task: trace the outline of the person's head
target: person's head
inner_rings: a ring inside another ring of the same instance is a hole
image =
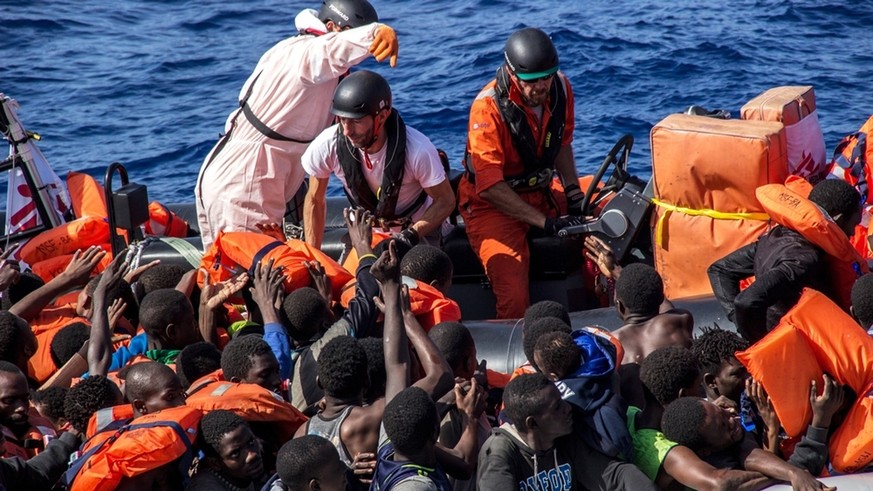
[[[539,338],[543,335],[550,332],[562,332],[570,334],[571,328],[559,318],[553,317],[542,317],[529,324],[525,323],[523,331],[523,351],[529,363],[535,368],[537,368],[534,358],[534,351]]]
[[[139,301],[134,295],[131,289],[131,285],[125,280],[121,279],[112,289],[107,292],[107,305],[111,305],[115,300],[120,299],[124,301],[126,305],[122,316],[129,321],[133,327],[139,325]],[[92,298],[102,275],[102,273],[92,277],[86,285],[84,289],[78,295],[76,308],[78,316],[90,318],[92,313]]]
[[[385,141],[386,135],[383,130],[386,121],[391,113],[392,101],[392,94],[388,82],[380,75],[374,72],[366,70],[360,70],[349,75],[340,82],[335,90],[332,103],[331,112],[337,116],[344,135],[355,148],[378,150]]]
[[[691,348],[699,363],[703,376],[703,381],[707,397],[713,400],[722,395],[738,403],[744,390],[748,372],[734,355],[737,351],[743,351],[749,347],[749,342],[733,332],[721,329],[717,326],[703,330],[702,334],[695,339]]]
[[[532,107],[540,106],[546,101],[553,79],[559,68],[559,60],[557,51],[550,37],[540,29],[532,28],[524,28],[513,33],[508,39],[504,48],[504,55],[506,66],[511,77],[520,91],[525,104]]]
[[[174,264],[159,264],[143,272],[139,277],[137,281],[143,296],[160,289],[174,289],[179,283],[186,272],[184,267]]]
[[[302,287],[293,291],[286,296],[283,302],[283,322],[292,340],[298,343],[303,343],[311,339],[324,328],[329,318],[328,306],[323,296],[316,290],[310,287]]]
[[[31,402],[41,416],[47,419],[58,429],[67,422],[64,411],[64,404],[66,395],[69,389],[64,387],[50,387],[46,389],[31,391]]]
[[[576,344],[571,334],[564,332],[555,331],[544,334],[537,340],[534,350],[534,361],[539,371],[553,381],[561,380],[578,370],[583,360],[582,350]]]
[[[45,282],[37,275],[30,271],[22,271],[19,275],[18,281],[8,286],[6,290],[2,292],[2,296],[0,296],[0,309],[7,311],[16,303],[31,293],[45,285]]]
[[[176,369],[176,373],[183,387],[187,389],[193,382],[200,378],[221,368],[221,359],[222,353],[212,343],[204,342],[198,342],[187,346],[180,352],[175,361]]]
[[[389,250],[390,244],[394,243],[394,250],[398,261],[402,261],[405,256],[413,247],[406,241],[397,240],[392,237],[388,237],[378,242],[373,248],[373,254],[380,258],[383,253]]]
[[[61,367],[69,361],[82,347],[85,342],[89,339],[90,327],[86,324],[82,322],[74,322],[62,328],[57,332],[51,341],[50,346],[50,355],[56,367]]]
[[[644,359],[640,368],[640,379],[647,394],[663,407],[679,397],[688,396],[703,396],[702,385],[702,377],[696,356],[687,348],[680,346],[667,346],[655,350]]]
[[[215,410],[206,414],[200,421],[199,446],[205,455],[205,463],[220,475],[240,487],[245,487],[253,481],[258,479],[264,474],[264,465],[262,457],[262,448],[260,442],[252,432],[248,424],[239,416],[232,412],[224,410]]]
[[[360,398],[367,383],[367,356],[357,339],[350,336],[338,336],[324,345],[317,360],[317,371],[318,383],[324,390],[326,396],[343,400],[347,400]]]
[[[854,317],[865,330],[870,329],[873,324],[873,274],[865,274],[856,280],[851,291],[851,312]]]
[[[4,360],[0,362],[0,424],[12,428],[21,428],[28,426],[29,390],[26,378],[23,372],[14,364]]]
[[[221,366],[225,379],[234,382],[255,384],[271,391],[278,391],[281,386],[281,380],[278,361],[268,343],[258,336],[251,335],[234,338],[226,347],[221,356]]]
[[[180,381],[173,370],[161,363],[155,362],[143,362],[132,365],[126,370],[124,387],[127,400],[131,403],[136,417],[156,412],[161,410],[184,405],[185,401],[185,394]]]
[[[153,340],[158,341],[162,349],[182,349],[188,345],[202,340],[195,323],[192,304],[185,294],[174,289],[160,289],[152,292],[144,297],[140,306],[140,321],[148,337]]]
[[[385,388],[387,376],[384,360],[384,348],[382,338],[368,337],[363,339],[359,340],[359,344],[365,352],[367,360],[367,387],[364,394],[364,400],[370,404],[385,395]]]
[[[809,200],[821,207],[849,237],[854,235],[855,227],[861,222],[861,196],[854,186],[841,179],[825,179],[815,184],[809,195]]]
[[[345,491],[347,482],[347,469],[345,465],[340,459],[337,449],[330,441],[320,436],[312,435],[305,435],[291,440],[285,443],[278,452],[276,466],[277,473],[285,487],[290,491]]]
[[[567,308],[561,303],[551,300],[543,300],[529,306],[526,310],[523,318],[525,327],[542,318],[549,317],[554,317],[562,320],[568,326],[572,325]]]
[[[620,277],[615,283],[615,301],[619,316],[623,319],[630,315],[654,316],[658,314],[660,305],[664,300],[663,282],[661,277],[653,267],[640,263],[634,263],[623,268]]]
[[[93,375],[83,379],[73,386],[66,395],[64,402],[64,413],[67,419],[74,428],[83,433],[87,430],[89,421],[93,414],[101,409],[123,404],[123,396],[117,385],[109,379],[100,375]]]
[[[401,274],[432,286],[442,293],[447,294],[452,283],[453,267],[451,259],[445,252],[438,248],[430,245],[421,244],[414,247],[404,256],[400,264]]]
[[[524,434],[536,434],[539,440],[549,443],[560,437],[571,433],[573,428],[572,413],[569,403],[563,401],[557,388],[545,375],[538,373],[519,375],[509,382],[504,391],[504,409],[507,416],[518,431]]]
[[[478,365],[476,345],[470,331],[461,322],[439,322],[429,331],[428,335],[442,354],[452,369],[455,377],[459,377],[468,380],[472,378]]]
[[[394,446],[397,452],[407,457],[418,454],[423,450],[433,446],[436,442],[439,429],[439,422],[436,407],[428,394],[423,389],[416,387],[409,387],[396,395],[385,407],[383,418],[383,424],[386,434]]]
[[[705,455],[727,449],[744,439],[744,431],[738,417],[708,401],[695,397],[683,397],[674,401],[667,406],[662,417],[662,431],[667,439],[689,448],[700,455]]]
[[[35,336],[28,323],[20,317],[7,311],[0,311],[0,360],[12,363],[16,366],[23,372],[27,372],[27,363],[31,356],[35,355],[37,348],[37,341]]]
[[[326,26],[329,32],[337,32],[352,28],[360,27],[372,23],[378,22],[378,16],[374,7],[367,0],[325,0],[322,5],[318,13],[318,17]]]

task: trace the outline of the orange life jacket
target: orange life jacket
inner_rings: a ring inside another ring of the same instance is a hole
[[[206,252],[201,262],[201,267],[205,268],[213,283],[226,280],[243,271],[253,274],[253,264],[266,264],[273,258],[275,267],[284,266],[284,285],[286,293],[311,284],[311,278],[303,262],[307,260],[306,256],[292,249],[282,242],[262,233],[246,232],[220,232],[212,245]]]
[[[65,270],[72,260],[74,256],[73,254],[64,254],[43,260],[31,265],[31,270],[41,278],[46,283],[57,276]],[[108,253],[102,259],[91,273],[92,277],[102,272],[108,266],[112,259],[111,248],[110,244],[99,244],[102,249]]]
[[[37,349],[33,356],[28,360],[28,375],[36,381],[41,384],[50,378],[58,369],[54,361],[51,356],[51,345],[52,341],[59,331],[68,325],[74,322],[82,322],[90,325],[90,320],[82,317],[65,315],[59,316],[48,325],[37,323],[40,319],[46,317],[47,311],[50,316],[52,308],[46,308],[35,321],[30,324],[37,340]],[[67,314],[68,310],[62,313]],[[75,311],[71,312],[75,315]]]
[[[187,405],[198,409],[206,413],[215,410],[226,410],[234,412],[246,421],[272,423],[280,444],[292,439],[299,426],[306,422],[308,418],[288,402],[284,401],[280,396],[256,384],[216,381],[208,384],[189,396],[186,401]]]
[[[45,231],[30,239],[15,253],[15,257],[31,265],[59,255],[72,254],[78,249],[84,249],[92,245],[99,245],[108,242],[109,236],[109,226],[103,217],[83,217]]]
[[[121,425],[126,424],[134,418],[133,408],[131,404],[124,404],[122,405],[114,406],[101,409],[94,413],[89,420],[87,429],[85,434],[86,442],[84,442],[82,450],[84,452],[100,443],[92,438],[99,433],[103,433],[110,429],[117,430]],[[107,436],[113,433],[111,432]]]
[[[79,218],[86,217],[92,217],[103,218],[108,216],[107,205],[106,207],[104,188],[95,178],[87,174],[70,171],[67,177],[67,184],[72,206],[75,216]]]
[[[811,289],[804,289],[799,301],[781,320],[778,326],[760,341],[745,351],[736,353],[738,360],[746,366],[751,376],[763,384],[785,431],[792,437],[804,432],[812,417],[809,401],[809,384],[812,379],[821,381],[822,372],[830,374],[838,383],[847,385],[859,396],[841,426],[832,433],[829,442],[829,452],[832,466],[839,472],[851,472],[864,467],[873,460],[873,339],[847,314],[823,294]]]
[[[150,235],[157,236],[183,238],[188,235],[189,223],[170,210],[164,205],[154,200],[148,205],[149,219],[145,224],[145,232]]]
[[[847,311],[851,305],[851,289],[856,279],[869,270],[866,262],[853,247],[845,233],[815,204],[807,199],[811,186],[800,178],[792,176],[783,184],[769,184],[756,188],[756,196],[763,207],[773,221],[799,233],[805,238],[827,254],[829,277],[832,292],[839,305]]]
[[[873,177],[873,144],[869,144],[870,137],[873,132],[873,115],[861,127],[859,131],[846,136],[838,143],[834,151],[832,160],[827,168],[829,178],[842,179],[855,187],[861,195],[864,206],[864,210],[861,223],[856,227],[855,233],[851,239],[854,247],[864,257],[873,259],[873,250],[869,246],[870,221],[873,216],[873,193],[870,193],[870,184]]]
[[[225,381],[223,374],[223,370],[220,368],[194,381],[190,386],[186,392],[189,397],[196,393],[210,384],[214,382],[220,382]]]
[[[46,445],[53,439],[57,437],[56,431],[53,425],[49,420],[38,415],[38,413],[35,409],[31,408],[28,414],[28,421],[30,426],[21,439],[20,439],[9,429],[4,426],[0,426],[0,430],[5,438],[3,445],[4,453],[3,458],[14,457],[19,457],[26,461],[35,456],[45,449]]]
[[[404,284],[409,285],[410,308],[426,332],[440,322],[461,320],[461,312],[458,303],[445,297],[440,291],[430,285],[408,277],[403,277]],[[349,303],[355,296],[354,282],[350,282],[342,293],[341,304],[344,308],[348,308]]]
[[[94,437],[100,440],[98,444],[84,445],[88,447],[72,464],[65,477],[71,491],[109,491],[115,489],[124,478],[132,478],[173,462],[181,457],[180,469],[185,476],[193,458],[192,447],[196,439],[202,412],[187,406],[182,406],[144,415],[117,429],[99,433]]]
[[[337,262],[320,250],[310,245],[303,241],[295,239],[289,239],[285,244],[293,250],[298,252],[308,258],[307,261],[316,261],[320,263],[324,270],[326,276],[331,279],[332,293],[334,299],[338,299],[342,296],[343,289],[350,281],[354,280],[354,274],[347,270]]]

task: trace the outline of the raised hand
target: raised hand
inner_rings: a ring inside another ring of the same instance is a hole
[[[278,224],[274,222],[267,223],[260,223],[256,224],[257,229],[262,233],[271,237],[281,242],[285,242],[286,239],[283,228]]]
[[[124,279],[129,283],[133,283],[146,271],[160,264],[160,260],[156,259],[144,265],[138,267],[130,271],[126,274]]]
[[[262,264],[258,265],[255,269],[253,280],[253,285],[250,289],[253,299],[257,304],[261,312],[264,323],[279,323],[277,310],[281,308],[284,295],[284,290],[283,286],[284,278],[281,267],[273,268],[274,262],[272,258],[266,265]]]
[[[314,260],[309,262],[304,262],[305,265],[313,281],[313,284],[321,295],[326,301],[329,306],[332,301],[332,285],[330,277],[327,276],[322,265],[318,261]]]
[[[104,257],[108,253],[98,246],[90,246],[84,251],[80,249],[75,252],[71,261],[63,272],[59,275],[70,285],[85,285],[89,280],[91,273]],[[125,271],[129,262],[125,260]]]
[[[248,272],[244,272],[231,278],[215,284],[211,284],[209,275],[204,273],[204,285],[201,292],[201,304],[205,304],[211,310],[217,309],[245,287],[249,280]]]
[[[486,409],[487,395],[484,389],[480,386],[475,377],[470,380],[468,387],[466,384],[456,384],[454,389],[456,405],[460,411],[464,413],[467,418],[477,420]]]
[[[602,274],[608,278],[615,280],[620,273],[621,267],[617,265],[613,251],[610,246],[601,239],[593,235],[589,235],[584,238],[585,255],[598,266]]]
[[[9,257],[14,250],[14,248],[10,248],[0,255],[0,291],[5,290],[10,286],[17,283],[20,277],[20,266],[17,261],[9,259]]]
[[[397,256],[395,241],[392,239],[389,243],[388,250],[384,251],[382,254],[371,267],[370,271],[374,278],[382,285],[391,282],[400,284],[400,273],[399,260]]]
[[[351,243],[359,257],[365,254],[372,254],[372,228],[373,218],[371,213],[362,208],[353,209],[349,208],[344,208],[343,213],[346,226],[348,230]]]
[[[836,382],[836,380],[827,374],[823,374],[824,389],[821,396],[817,396],[817,380],[812,380],[810,386],[810,394],[809,398],[813,413],[812,425],[819,428],[828,428],[831,423],[833,415],[842,407],[845,401],[845,393],[842,386]]]

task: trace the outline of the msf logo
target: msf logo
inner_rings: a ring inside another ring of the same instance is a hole
[[[332,3],[329,7],[329,9],[341,17],[343,20],[348,21],[349,19],[348,15],[347,15],[334,5]]]

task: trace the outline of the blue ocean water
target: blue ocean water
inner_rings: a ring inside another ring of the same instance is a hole
[[[461,166],[469,104],[501,62],[503,43],[511,32],[525,26],[541,27],[552,35],[576,95],[575,155],[580,172],[591,172],[620,135],[630,132],[637,140],[631,163],[633,172],[646,177],[650,172],[648,130],[665,116],[695,104],[737,111],[747,100],[775,85],[814,84],[829,153],[842,135],[856,130],[873,111],[870,84],[873,80],[873,13],[859,2],[816,0],[741,0],[722,2],[638,0],[540,1],[492,0],[372,0],[384,20],[398,30],[401,48],[397,69],[369,60],[360,66],[381,72],[393,86],[395,103],[408,123],[420,129],[448,153],[454,167]],[[43,134],[41,148],[59,174],[75,168],[101,177],[110,161],[124,162],[133,180],[149,185],[150,197],[169,202],[193,201],[193,188],[202,159],[215,142],[228,114],[234,109],[241,86],[262,53],[279,40],[294,34],[293,17],[303,8],[318,7],[319,1],[255,0],[77,0],[0,1],[0,90],[21,102],[20,116],[29,129]]]

